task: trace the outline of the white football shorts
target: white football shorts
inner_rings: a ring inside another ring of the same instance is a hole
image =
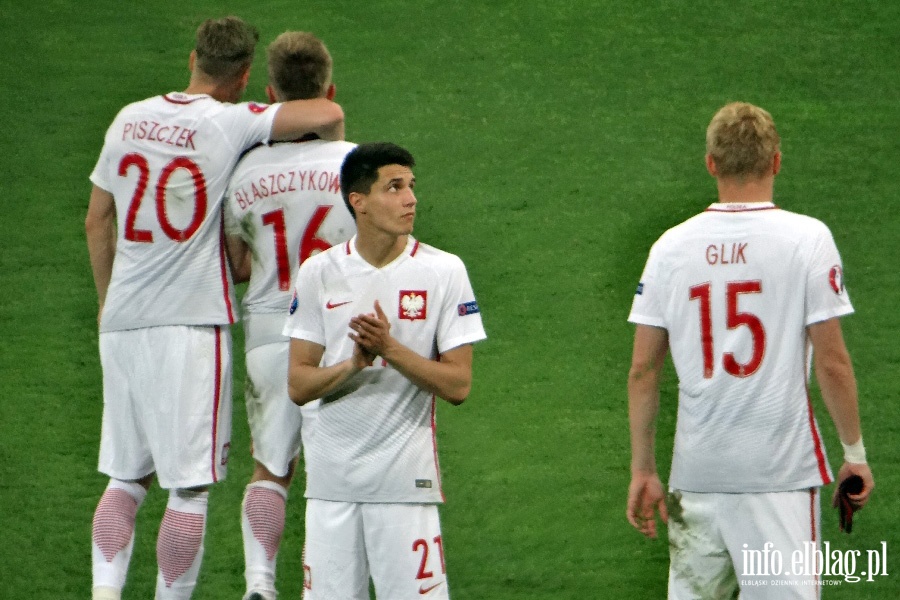
[[[406,504],[353,503],[308,499],[306,513],[306,536],[304,552],[304,600],[369,600],[369,576],[374,584],[376,597],[393,600],[436,599],[449,600],[443,549],[437,505]]]
[[[715,598],[736,598],[740,589],[740,600],[818,600],[820,591],[820,578],[814,573],[823,571],[813,550],[820,550],[820,516],[818,487],[805,490],[764,493],[700,493],[672,490],[668,499],[669,513],[668,531],[670,550],[670,565],[668,591],[668,600],[681,600]]]
[[[188,488],[208,485],[225,478],[231,432],[232,407],[231,380],[231,336],[229,327],[163,326],[101,333],[99,345],[103,376],[104,407],[98,471],[117,479],[136,480],[155,472],[160,485],[164,489]]]
[[[253,457],[276,476],[283,477],[287,474],[291,462],[299,455],[301,447],[301,429],[305,416],[313,410],[309,404],[302,408],[293,403],[289,398],[287,385],[289,353],[289,342],[268,344],[256,347],[246,353],[245,403],[253,444]]]

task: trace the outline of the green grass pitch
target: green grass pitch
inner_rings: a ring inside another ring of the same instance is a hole
[[[831,226],[844,259],[847,285],[857,311],[843,323],[859,381],[863,427],[878,488],[850,537],[838,533],[835,513],[823,502],[823,537],[840,550],[888,548],[888,576],[825,588],[825,598],[900,598],[898,514],[900,490],[900,350],[896,341],[900,215],[896,179],[900,156],[900,3],[888,0],[849,3],[634,0],[511,1],[235,2],[94,2],[9,0],[0,5],[0,79],[3,83],[0,282],[0,597],[56,600],[90,597],[90,519],[107,480],[95,471],[102,401],[96,337],[96,303],[83,232],[91,171],[110,120],[128,102],[186,87],[194,29],[203,18],[235,13],[258,26],[263,36],[246,98],[263,100],[265,45],[284,29],[312,30],[325,40],[334,57],[338,98],[347,113],[348,139],[359,141],[391,140],[409,147],[418,159],[419,239],[460,255],[468,266],[490,339],[476,347],[473,394],[462,407],[439,407],[439,442],[447,503],[442,511],[450,585],[455,600],[664,598],[668,556],[665,541],[646,541],[628,526],[624,514],[629,468],[625,384],[633,329],[625,321],[648,247],[663,231],[714,201],[716,187],[703,168],[704,130],[714,110],[729,100],[748,100],[772,111],[783,139],[784,167],[775,187],[779,205],[820,218]],[[237,384],[230,477],[212,490],[205,560],[195,599],[240,598],[244,587],[238,506],[252,463],[240,389]],[[154,487],[138,518],[138,537],[125,598],[151,598],[155,576],[155,539],[166,495]],[[301,584],[302,480],[293,487],[278,573],[282,598],[299,598]],[[675,379],[667,370],[658,437],[658,463],[667,471],[674,423]],[[838,465],[840,446],[819,401],[817,411],[833,467]],[[243,378],[242,341],[236,329],[236,378]]]

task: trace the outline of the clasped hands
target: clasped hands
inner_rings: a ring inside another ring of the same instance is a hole
[[[355,367],[362,369],[373,364],[374,360],[379,356],[383,358],[386,350],[394,340],[390,335],[391,324],[377,299],[374,304],[375,313],[361,314],[350,319],[349,327],[353,331],[347,335],[355,344],[353,354],[351,359]]]

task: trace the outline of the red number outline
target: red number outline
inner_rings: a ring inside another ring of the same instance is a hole
[[[330,205],[319,205],[316,208],[303,234],[299,251],[300,265],[316,251],[322,252],[329,249],[332,245],[325,240],[316,236],[318,230],[333,207]]]
[[[131,153],[124,156],[119,165],[118,176],[125,177],[130,166],[137,166],[139,170],[139,178],[127,212],[123,236],[126,240],[137,242],[148,243],[153,241],[152,231],[134,229],[138,211],[149,180],[149,164],[143,155],[136,153]]]
[[[707,282],[690,288],[690,300],[699,299],[700,306],[701,345],[704,363],[704,378],[712,378],[714,368],[713,345],[713,340],[711,316],[711,283]]]
[[[726,326],[730,331],[746,325],[752,337],[752,351],[750,360],[744,364],[738,363],[732,352],[724,352],[722,361],[724,370],[730,375],[741,378],[752,376],[761,366],[766,351],[766,339],[765,328],[756,314],[738,311],[738,295],[762,292],[762,282],[758,280],[743,281],[728,282],[726,286]],[[704,368],[704,378],[711,378],[714,372],[713,339],[711,309],[711,283],[707,282],[689,288],[689,300],[699,300],[701,340]]]
[[[164,233],[173,241],[184,242],[191,238],[201,226],[206,214],[208,202],[205,179],[198,165],[188,157],[176,157],[163,168],[155,187],[155,199],[157,218]],[[126,215],[123,235],[126,240],[141,243],[153,243],[152,231],[136,229],[135,225],[139,209],[148,185],[150,174],[150,168],[147,159],[139,153],[130,153],[123,156],[118,169],[119,176],[125,177],[130,167],[137,166],[139,171],[139,178]],[[194,212],[191,221],[184,230],[178,229],[169,221],[166,209],[166,197],[167,185],[171,176],[178,169],[185,169],[191,174],[194,185]]]
[[[433,578],[433,572],[426,570],[429,551],[427,541],[421,538],[414,541],[412,547],[413,552],[417,551],[417,549],[421,547],[423,551],[421,560],[416,578],[418,580]]]
[[[762,284],[760,280],[729,282],[726,287],[727,309],[726,324],[729,329],[735,329],[742,326],[747,326],[753,339],[753,350],[750,360],[745,364],[739,364],[730,351],[723,355],[723,366],[726,372],[736,377],[742,378],[750,376],[758,370],[762,362],[765,352],[766,341],[765,330],[759,318],[755,314],[744,312],[738,312],[737,306],[739,294],[762,292]]]
[[[276,261],[279,290],[286,291],[290,289],[290,265],[287,251],[286,232],[286,227],[283,208],[268,212],[262,215],[262,221],[263,225],[271,225],[273,229]]]
[[[197,164],[189,158],[183,157],[177,157],[171,161],[163,168],[156,186],[156,206],[159,223],[163,230],[170,239],[180,242],[190,239],[200,227],[206,215],[207,205],[206,183],[204,177]],[[168,181],[177,169],[186,169],[192,177],[194,185],[194,211],[192,220],[184,230],[178,229],[169,221],[166,210],[166,193]]]

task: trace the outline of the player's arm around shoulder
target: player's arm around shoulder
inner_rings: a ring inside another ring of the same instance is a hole
[[[273,140],[288,140],[298,138],[307,133],[314,133],[326,140],[344,140],[344,114],[342,108],[334,102],[323,98],[316,99],[287,101],[281,104],[274,118],[271,134]]]
[[[858,406],[858,391],[851,360],[843,336],[839,318],[836,317],[812,324],[808,327],[808,334],[813,347],[813,359],[815,373],[825,405],[834,423],[845,452],[845,460],[838,474],[838,484],[854,474],[860,476],[864,482],[861,493],[850,496],[851,503],[858,509],[865,505],[875,485],[872,473],[866,461],[862,438]]]
[[[110,281],[116,248],[116,211],[114,198],[111,193],[94,184],[91,194],[85,224],[85,228],[91,265],[98,297],[100,314],[102,311]]]
[[[632,479],[629,487],[626,514],[628,521],[639,531],[649,537],[656,537],[655,511],[659,511],[662,520],[667,523],[668,517],[665,501],[665,491],[657,473],[655,458],[655,423],[659,405],[659,381],[668,347],[668,330],[658,327],[637,324],[635,333],[632,363],[628,377],[629,416],[632,454]]]

